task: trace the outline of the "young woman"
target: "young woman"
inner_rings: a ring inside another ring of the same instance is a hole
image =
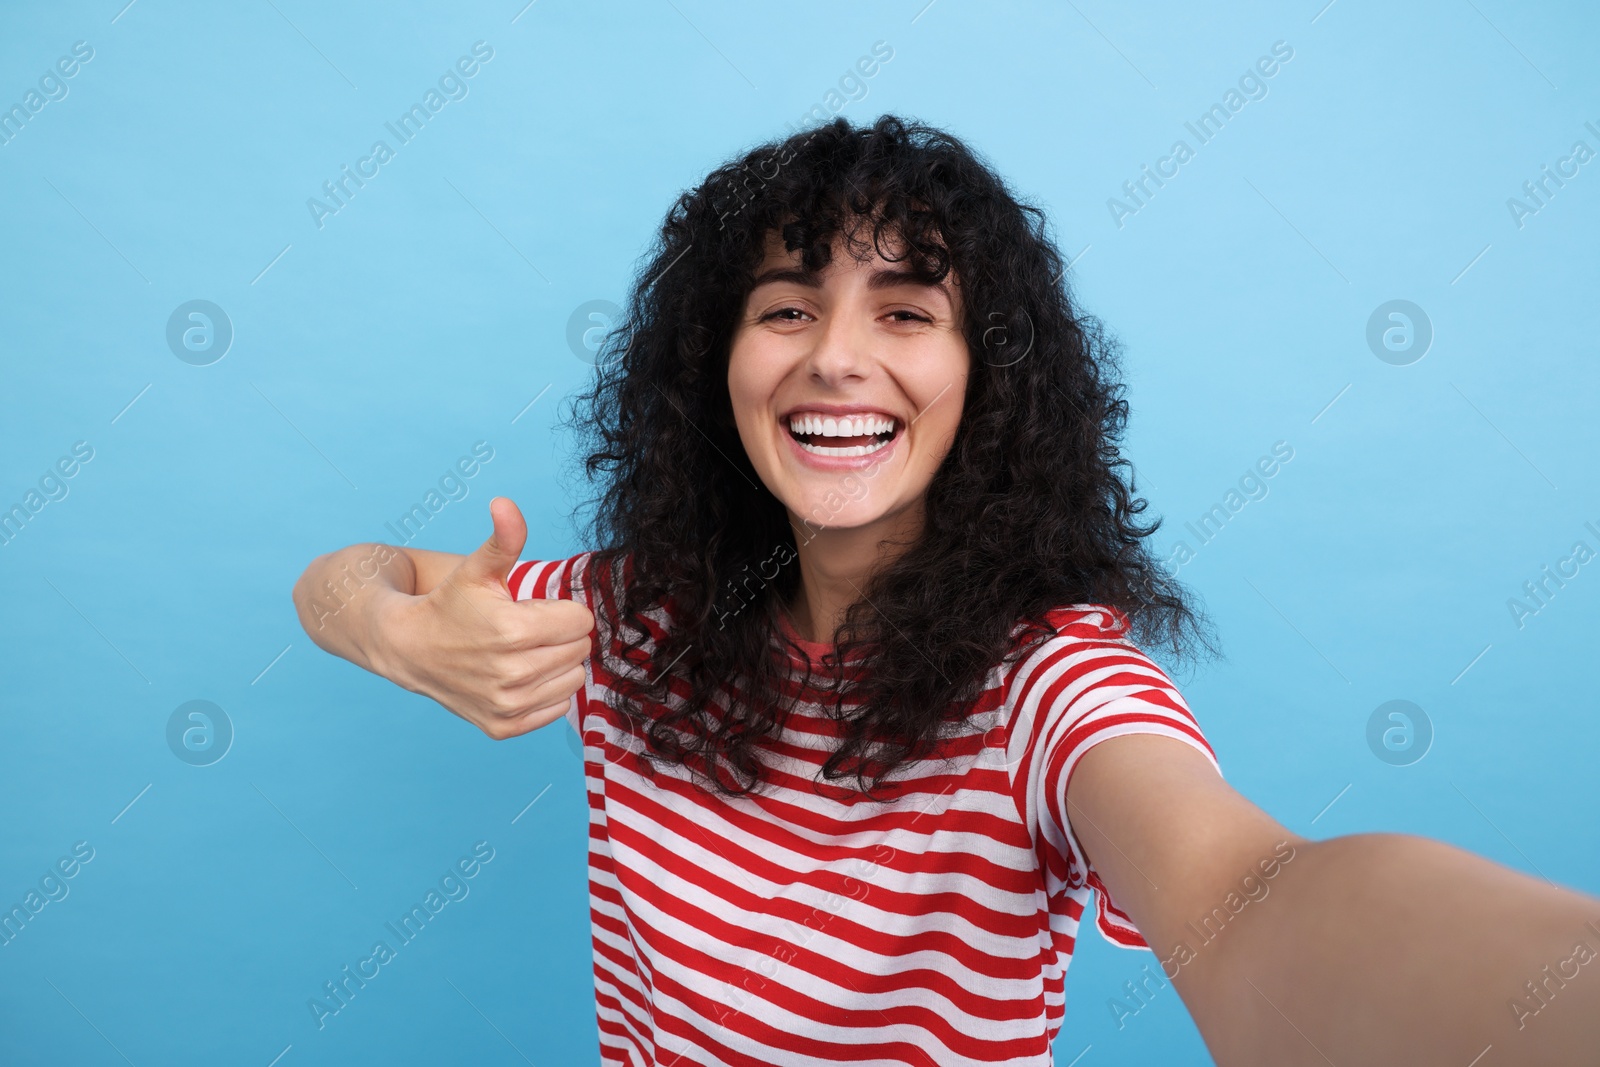
[[[563,560],[521,560],[526,526],[511,500],[492,500],[493,535],[470,556],[361,544],[316,559],[294,590],[303,625],[320,646],[429,697],[501,740],[566,719],[583,737],[591,823],[590,880],[597,1018],[607,1064],[1048,1064],[1064,1012],[1063,980],[1086,909],[1112,943],[1157,952],[1143,989],[1174,983],[1219,1064],[1591,1064],[1600,1051],[1600,903],[1423,838],[1374,834],[1311,842],[1289,831],[1226,785],[1194,715],[1145,647],[1178,655],[1211,647],[1201,617],[1153,559],[1117,446],[1127,414],[1107,340],[1071,307],[1043,220],[954,137],[888,116],[863,129],[839,119],[724,165],[674,205],[585,399],[589,474],[601,476],[594,550]]]

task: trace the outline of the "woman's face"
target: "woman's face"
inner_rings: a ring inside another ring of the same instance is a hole
[[[921,503],[935,471],[951,446],[961,415],[971,357],[961,331],[960,293],[953,271],[939,287],[921,284],[905,274],[905,264],[886,261],[874,250],[871,258],[860,263],[836,242],[830,265],[814,277],[802,273],[799,252],[788,253],[774,231],[731,342],[728,383],[734,417],[744,448],[767,488],[787,507],[792,523],[816,529],[860,527],[910,511],[920,525]]]

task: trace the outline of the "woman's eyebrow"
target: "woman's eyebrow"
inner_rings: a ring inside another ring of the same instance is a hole
[[[818,274],[798,268],[789,267],[769,268],[754,279],[752,289],[758,288],[764,285],[782,282],[789,282],[811,288],[820,288],[820,278]]]
[[[901,286],[908,286],[936,290],[943,294],[947,299],[951,298],[949,290],[943,281],[935,282],[927,281],[912,272],[904,270],[875,270],[868,280],[868,288],[874,291]]]
[[[875,291],[902,286],[909,286],[937,290],[949,301],[952,295],[944,282],[926,282],[911,271],[884,269],[872,271],[867,283],[869,290]],[[788,282],[809,288],[822,288],[819,273],[793,267],[775,267],[760,273],[754,280],[751,291],[764,285],[782,282]]]

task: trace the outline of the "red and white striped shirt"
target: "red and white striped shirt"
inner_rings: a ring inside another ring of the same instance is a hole
[[[1092,890],[1099,929],[1113,944],[1140,949],[1146,944],[1088,864],[1065,816],[1065,789],[1076,762],[1096,742],[1136,732],[1174,737],[1216,759],[1189,709],[1166,675],[1126,638],[1126,618],[1111,608],[1079,604],[1050,613],[1055,635],[1021,661],[993,670],[974,714],[983,730],[949,742],[935,757],[902,767],[890,780],[898,802],[872,801],[816,777],[836,730],[821,705],[803,696],[765,760],[775,771],[761,795],[729,798],[698,788],[682,767],[661,767],[652,783],[639,770],[644,741],[610,706],[617,591],[608,581],[589,584],[585,552],[567,560],[519,562],[507,580],[514,598],[577,599],[596,615],[595,645],[567,718],[583,739],[590,822],[589,876],[597,1018],[603,1063],[636,1067],[755,1067],[829,1064],[1048,1067],[1064,1013],[1063,979]],[[800,640],[786,625],[793,665],[819,660],[832,647]]]

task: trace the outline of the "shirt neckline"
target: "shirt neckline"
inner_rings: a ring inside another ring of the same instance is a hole
[[[792,623],[786,610],[779,606],[777,613],[777,625],[781,634],[780,643],[786,641],[792,645],[788,650],[791,659],[804,659],[815,665],[838,665],[838,653],[836,644],[809,640],[799,635]],[[857,663],[867,655],[865,648],[859,646],[850,657],[850,663]]]
[[[833,655],[837,647],[833,644],[808,640],[798,634],[790,620],[787,610],[780,607],[777,613],[778,624],[784,637],[802,649],[813,658],[820,658],[825,655]]]

